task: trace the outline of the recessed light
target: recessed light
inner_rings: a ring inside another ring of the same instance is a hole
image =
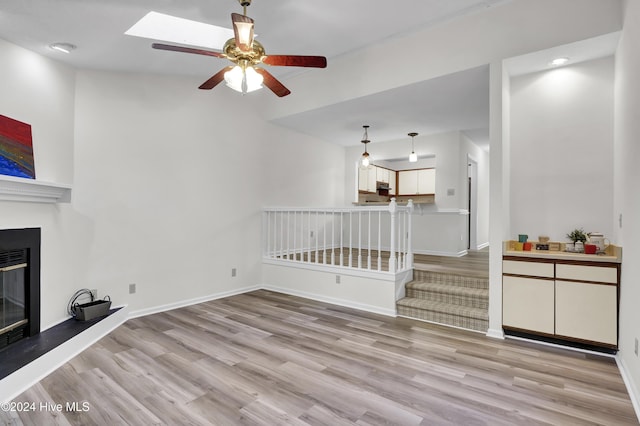
[[[569,62],[569,58],[567,57],[558,57],[560,58],[553,59],[550,63],[551,66],[560,66],[565,64]]]
[[[48,46],[53,50],[54,50],[65,53],[69,53],[77,48],[77,46],[69,43],[53,43]]]

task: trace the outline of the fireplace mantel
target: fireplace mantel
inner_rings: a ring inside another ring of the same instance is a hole
[[[0,201],[16,201],[46,203],[55,203],[70,202],[71,194],[71,185],[46,182],[9,176],[0,175]]]

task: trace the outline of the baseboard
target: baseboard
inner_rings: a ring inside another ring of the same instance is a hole
[[[619,353],[615,357],[618,367],[628,392],[635,411],[637,418],[640,423],[640,391],[636,385],[632,378],[628,373],[628,369],[626,366],[626,364],[622,358]]]
[[[490,243],[489,242],[485,242],[485,243],[480,244],[476,246],[476,250],[481,250],[487,247],[489,247]]]
[[[488,337],[505,340],[505,335],[503,330],[501,329],[491,329],[491,328],[487,331],[486,336]]]
[[[267,285],[263,285],[262,289],[300,297],[341,306],[378,314],[394,317],[396,316],[396,309],[384,309],[371,305],[357,303],[347,300],[330,297],[313,293],[293,290],[286,288],[282,288],[275,286]]]
[[[438,256],[455,257],[462,257],[468,254],[468,252],[466,249],[458,252],[450,252],[430,250],[414,250],[413,252],[415,256],[415,254],[428,255]],[[414,258],[414,262],[415,264],[415,260]]]
[[[128,310],[125,306],[94,325],[88,329],[55,348],[0,381],[0,402],[5,403],[10,401],[35,384],[106,335],[128,320]]]
[[[180,301],[173,303],[167,304],[139,310],[133,311],[129,314],[129,318],[135,318],[172,310],[193,305],[200,303],[232,296],[257,290],[261,288],[260,286],[249,286],[242,288],[195,298]]]

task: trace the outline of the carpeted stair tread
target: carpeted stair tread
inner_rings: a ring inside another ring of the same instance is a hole
[[[419,281],[412,281],[406,284],[407,289],[432,292],[447,293],[461,295],[465,295],[488,298],[489,290],[481,288],[465,287],[439,283]]]
[[[488,313],[486,309],[467,307],[444,302],[436,302],[428,300],[407,297],[400,299],[397,303],[398,306],[416,310],[426,310],[445,314],[449,314],[488,321]]]
[[[488,278],[470,276],[457,273],[451,273],[449,272],[445,273],[430,271],[422,271],[414,270],[413,280],[416,281],[445,284],[453,286],[474,288],[487,289],[489,288],[489,282]]]
[[[488,289],[483,289],[455,286],[438,283],[429,283],[418,281],[414,281],[406,284],[405,291],[407,297],[430,300],[436,302],[444,302],[473,308],[488,309],[488,301],[489,293]]]
[[[397,311],[398,315],[462,328],[484,332],[488,329],[489,282],[486,277],[471,276],[464,271],[460,273],[454,272],[440,272],[429,270],[414,270],[413,280],[405,285],[405,297],[397,301]]]

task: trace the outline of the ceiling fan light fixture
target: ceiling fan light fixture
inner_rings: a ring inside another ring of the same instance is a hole
[[[412,142],[412,150],[409,156],[409,162],[417,162],[418,158],[416,152],[415,154],[414,145],[414,137],[418,135],[418,133],[414,132],[408,133],[408,135],[409,137],[410,135]]]
[[[260,74],[251,66],[244,68],[238,65],[237,65],[223,75],[226,85],[232,89],[244,94],[252,92],[261,89],[263,86],[264,77]]]
[[[234,22],[238,33],[238,40],[240,45],[245,45],[250,47],[252,44],[254,36],[253,33],[253,23],[247,22]]]

